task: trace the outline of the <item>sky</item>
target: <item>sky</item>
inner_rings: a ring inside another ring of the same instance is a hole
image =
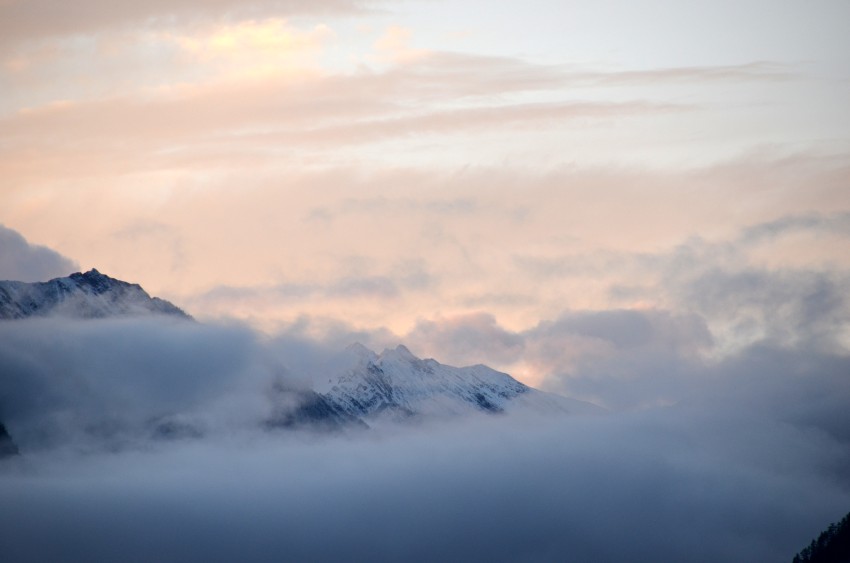
[[[323,339],[355,334],[377,346],[403,340],[416,353],[460,364],[485,362],[533,384],[568,391],[558,373],[576,376],[582,349],[618,347],[575,325],[595,315],[648,317],[673,353],[718,361],[764,339],[791,344],[826,336],[825,346],[844,348],[850,343],[846,299],[850,222],[850,41],[843,27],[850,10],[846,1],[790,2],[548,2],[402,1],[301,1],[108,3],[5,2],[0,5],[0,221],[8,233],[64,257],[51,275],[95,268],[176,303],[199,319],[240,319],[265,332],[298,331]],[[2,277],[21,279],[21,268],[9,266]],[[49,277],[38,269],[30,281]]]
[[[190,0],[112,1],[0,0],[0,279],[39,281],[93,268],[171,301],[200,321],[31,319],[0,324],[0,419],[25,455],[0,465],[0,543],[18,560],[279,560],[281,552],[312,560],[428,560],[549,561],[570,554],[575,561],[787,561],[850,506],[850,34],[850,3],[842,0],[621,2],[433,0]],[[415,355],[453,365],[487,364],[535,387],[599,404],[609,411],[602,417],[490,418],[334,437],[260,432],[262,420],[276,407],[268,389],[280,380],[298,386],[321,374],[322,363],[354,341],[378,351],[404,343]],[[195,439],[153,440],[149,425],[163,420],[204,429]]]

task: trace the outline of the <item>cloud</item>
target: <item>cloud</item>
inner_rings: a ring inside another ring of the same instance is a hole
[[[840,287],[847,264],[846,239],[840,226],[784,230],[782,235],[744,243],[744,231],[786,217],[821,216],[826,225],[841,215],[844,159],[799,155],[792,162],[774,155],[757,161],[675,172],[628,167],[618,168],[559,167],[551,169],[475,165],[441,170],[422,165],[372,169],[331,161],[305,171],[291,154],[273,165],[257,161],[255,169],[229,173],[231,153],[218,162],[223,178],[208,170],[198,179],[190,170],[160,174],[122,174],[119,185],[99,186],[103,178],[71,180],[74,189],[43,187],[39,192],[4,192],[5,212],[18,224],[62,244],[58,249],[68,256],[87,256],[88,265],[141,284],[151,293],[181,304],[195,315],[227,315],[289,323],[302,314],[341,318],[365,328],[384,326],[403,335],[421,318],[449,317],[484,311],[494,315],[505,328],[517,332],[558,317],[564,311],[644,308],[692,312],[704,316],[719,340],[728,340],[715,322],[735,312],[730,309],[715,313],[687,302],[698,277],[714,272],[725,277],[760,273],[804,281],[799,272],[818,272],[805,282],[814,291],[817,275],[829,286]],[[384,299],[330,300],[328,291],[346,280],[378,277],[391,281],[400,295],[388,308]],[[115,237],[128,226],[154,223],[167,230]],[[415,257],[423,274],[415,277],[400,266]],[[97,218],[84,224],[70,219],[82,212]],[[351,255],[367,259],[362,267],[348,266]],[[227,299],[213,289],[217,287],[233,289]],[[214,226],[231,225],[227,233]]]
[[[518,59],[438,52],[383,69],[323,70],[311,62],[331,32],[325,27],[303,30],[274,17],[160,34],[139,47],[141,60],[149,50],[166,57],[156,66],[146,63],[142,78],[147,88],[130,90],[107,85],[84,92],[52,93],[43,104],[31,92],[24,107],[14,107],[0,122],[10,143],[1,162],[21,178],[39,178],[46,169],[85,175],[123,171],[221,166],[245,158],[279,157],[279,147],[299,153],[423,136],[473,134],[488,130],[529,130],[553,122],[578,121],[584,130],[589,119],[603,123],[623,119],[691,113],[704,108],[698,103],[683,104],[635,90],[631,98],[581,95],[580,87],[616,82],[620,74],[635,82],[635,73],[586,72],[562,65],[540,65]],[[663,76],[715,76],[717,69],[669,69]],[[91,74],[109,76],[113,64],[92,68]],[[99,59],[83,49],[80,64],[91,65]],[[187,64],[179,53],[170,52],[176,43],[192,60]],[[747,77],[750,67],[744,64],[738,75]],[[649,85],[660,78],[650,74],[645,79]],[[50,154],[50,167],[44,165],[44,154]],[[69,76],[63,84],[75,83]]]
[[[675,403],[699,389],[715,344],[704,318],[697,315],[658,310],[566,311],[554,320],[541,322],[528,330],[512,331],[500,325],[492,314],[481,313],[419,321],[414,328],[402,338],[416,353],[440,357],[460,365],[485,363],[511,373],[530,384],[618,409],[630,409],[651,405]]]
[[[527,420],[498,417],[466,423],[373,434],[368,438],[305,439],[293,434],[241,435],[162,445],[148,450],[84,456],[44,453],[31,457],[37,472],[5,465],[0,486],[5,501],[0,513],[0,533],[7,555],[21,561],[119,558],[196,561],[235,557],[245,561],[272,561],[282,556],[315,561],[361,560],[390,561],[414,553],[417,560],[545,561],[567,556],[577,561],[621,561],[625,560],[728,561],[779,560],[793,555],[825,523],[846,512],[848,444],[782,418],[787,399],[753,409],[742,404],[755,396],[747,391],[739,402],[720,402],[708,408],[680,407],[603,417]],[[821,407],[803,394],[802,411],[817,412]],[[814,390],[824,381],[815,377],[804,388]]]
[[[340,276],[325,283],[306,284],[294,283],[282,283],[271,285],[233,286],[217,286],[194,298],[189,298],[189,302],[208,311],[221,311],[225,316],[236,307],[242,306],[255,307],[263,306],[270,307],[295,303],[307,299],[328,302],[349,303],[353,300],[368,300],[378,302],[396,302],[403,298],[436,287],[439,282],[416,261],[398,263],[390,274],[352,274]]]
[[[435,199],[391,198],[383,196],[371,198],[349,198],[333,206],[316,207],[310,210],[307,219],[312,220],[325,221],[332,220],[336,215],[359,214],[366,216],[373,216],[377,213],[427,213],[441,216],[457,214],[462,215],[473,215],[480,209],[475,200],[469,198]]]
[[[157,0],[142,4],[121,0],[104,4],[97,0],[85,0],[70,6],[57,0],[39,0],[35,1],[9,0],[0,5],[0,37],[4,38],[3,43],[37,40],[58,36],[69,36],[94,33],[108,28],[122,28],[155,23],[161,25],[176,21],[189,22],[206,20],[247,18],[268,15],[288,17],[293,15],[334,13],[341,14],[362,13],[368,3],[348,0],[278,0],[239,2],[232,0],[214,0],[210,1],[186,0],[169,1]]]
[[[140,95],[114,95],[92,100],[64,100],[21,110],[0,120],[11,147],[1,155],[0,161],[20,179],[39,179],[45,175],[43,151],[50,145],[50,171],[60,170],[73,176],[156,170],[174,167],[187,170],[202,166],[231,167],[245,157],[265,162],[286,146],[286,153],[302,153],[419,137],[467,134],[490,130],[526,130],[573,121],[606,121],[694,111],[692,106],[639,99],[624,101],[569,100],[528,102],[492,101],[493,96],[540,90],[547,85],[537,83],[532,71],[523,83],[517,78],[502,84],[500,76],[474,78],[450,73],[426,72],[421,76],[393,72],[327,76],[310,73],[291,76],[277,63],[249,53],[250,63],[235,62],[238,72],[252,73],[253,65],[278,71],[269,76],[253,76],[224,83],[166,88]],[[447,109],[443,106],[473,95],[491,98],[487,104]],[[130,139],[125,133],[135,131]]]
[[[828,346],[841,346],[842,332],[847,324],[850,307],[845,296],[850,280],[847,275],[817,272],[791,271],[770,272],[754,269],[743,269],[738,271],[709,270],[682,284],[680,298],[707,316],[727,320],[734,325],[730,328],[741,340],[766,339],[792,343],[804,340],[801,344]]]
[[[850,213],[843,212],[828,214],[813,213],[805,215],[788,215],[775,220],[749,227],[741,235],[739,241],[746,244],[754,244],[767,239],[774,239],[782,235],[801,231],[834,232],[846,236],[850,236]]]
[[[184,35],[175,35],[173,39],[187,56],[198,64],[215,66],[217,74],[224,74],[228,80],[273,76],[278,76],[283,73],[301,71],[316,67],[315,59],[320,54],[325,43],[334,37],[334,33],[328,26],[320,24],[307,31],[299,29],[280,18],[270,18],[259,21],[250,20],[216,26],[211,29]]]
[[[53,278],[67,275],[80,269],[75,262],[44,246],[30,244],[17,232],[0,224],[0,279],[30,282],[47,280]]]
[[[850,305],[845,297],[850,286],[847,265],[833,262],[820,268],[787,266],[780,268],[759,265],[751,259],[752,249],[801,230],[846,239],[843,215],[801,218],[789,217],[745,228],[729,242],[693,239],[658,254],[624,252],[546,262],[523,261],[520,265],[542,279],[550,275],[554,281],[589,275],[598,285],[609,279],[611,298],[638,306],[589,310],[563,308],[560,314],[524,329],[511,329],[499,323],[493,314],[483,312],[422,320],[404,337],[414,349],[437,355],[441,349],[457,363],[490,363],[531,383],[617,409],[674,403],[700,390],[715,370],[734,369],[734,364],[756,349],[782,350],[804,355],[843,354],[850,348]],[[627,279],[640,284],[628,285],[618,281]]]
[[[417,353],[443,358],[447,362],[462,365],[491,362],[498,362],[502,364],[509,364],[517,360],[524,348],[524,340],[521,335],[513,333],[498,325],[496,318],[490,314],[481,312],[447,318],[427,319],[420,319],[411,332],[406,335],[405,341],[411,343]]]
[[[261,410],[263,381],[269,382],[274,369],[263,364],[262,350],[253,332],[237,327],[220,327],[153,318],[148,320],[106,320],[92,323],[72,320],[40,319],[0,323],[0,362],[3,380],[0,384],[0,416],[14,431],[16,441],[25,449],[35,449],[80,441],[86,443],[94,436],[120,443],[147,427],[150,432],[156,420],[174,415],[198,416],[199,427],[244,423],[231,407],[244,401]],[[210,405],[215,405],[217,421],[204,417]]]
[[[385,58],[391,62],[396,63],[408,63],[427,56],[431,53],[428,50],[412,48],[409,44],[414,32],[411,29],[398,26],[390,26],[379,39],[374,42],[374,49],[378,52],[380,57]]]
[[[827,523],[846,513],[850,483],[850,391],[848,350],[820,347],[808,339],[758,341],[719,358],[709,356],[716,344],[706,320],[693,312],[650,310],[568,311],[526,330],[512,332],[487,313],[423,319],[402,339],[388,331],[365,331],[332,319],[302,318],[269,337],[242,326],[166,322],[154,319],[82,321],[43,319],[0,324],[0,416],[24,453],[24,459],[0,464],[0,537],[7,555],[21,561],[113,558],[197,561],[220,557],[262,562],[286,557],[323,561],[346,559],[395,560],[412,552],[424,560],[544,561],[568,555],[580,561],[665,560],[774,561],[791,556]],[[483,357],[545,369],[547,387],[601,399],[624,410],[597,417],[504,416],[440,422],[337,436],[263,431],[261,423],[273,407],[267,391],[274,382],[300,387],[323,375],[341,348],[357,339],[377,348],[406,340],[417,353],[430,349],[438,360]],[[800,323],[795,331],[817,334],[811,323]]]

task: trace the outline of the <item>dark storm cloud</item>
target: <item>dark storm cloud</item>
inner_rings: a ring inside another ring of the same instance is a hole
[[[16,231],[0,225],[0,280],[12,280],[29,282],[42,281],[56,277],[64,276],[78,270],[78,266],[75,262],[44,246],[30,244]]]

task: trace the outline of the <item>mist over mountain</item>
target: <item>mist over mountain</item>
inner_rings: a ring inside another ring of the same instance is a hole
[[[8,354],[0,355],[0,365],[6,373],[0,404],[0,419],[11,425],[25,449],[56,446],[81,440],[93,447],[119,448],[139,440],[199,439],[207,432],[276,428],[338,430],[369,427],[380,422],[413,422],[482,413],[493,414],[514,411],[548,414],[603,412],[594,405],[539,391],[483,365],[459,368],[417,358],[402,344],[379,355],[356,343],[341,351],[325,351],[323,360],[314,359],[308,374],[294,375],[285,358],[272,360],[269,345],[246,328],[175,324],[171,321],[192,319],[173,304],[148,295],[139,285],[121,281],[92,270],[40,283],[0,282],[0,300],[10,334],[6,340]],[[216,358],[227,350],[238,351],[242,369],[258,373],[272,372],[229,392],[253,399],[254,409],[241,411],[241,420],[227,422],[216,413],[217,405],[233,400],[224,390],[233,382],[229,360]]]
[[[44,282],[27,283],[18,281],[0,281],[0,319],[18,319],[36,316],[61,316],[73,318],[100,318],[121,316],[155,314],[169,315],[189,319],[188,315],[169,302],[149,295],[140,286],[112,278],[93,269],[84,273],[74,273],[67,277],[57,278]]]
[[[391,563],[759,563],[844,558],[850,484],[850,1],[624,2],[425,0],[0,0],[0,563]]]
[[[333,428],[355,423],[365,425],[386,422],[399,422],[429,418],[444,418],[479,412],[494,414],[522,410],[543,414],[584,414],[605,412],[599,406],[534,389],[509,376],[482,365],[460,368],[444,365],[433,359],[416,358],[403,344],[377,354],[357,342],[334,356],[316,382],[315,389],[306,393],[302,390],[289,397],[291,408],[285,408],[267,421],[270,426],[290,427],[310,424]],[[285,388],[277,387],[280,397],[287,397]]]
[[[699,380],[681,399],[664,407],[606,412],[590,404],[538,391],[504,373],[479,365],[457,368],[419,357],[400,344],[377,353],[358,343],[340,351],[338,339],[359,340],[354,332],[325,341],[290,330],[267,336],[239,323],[187,322],[182,314],[126,314],[153,300],[139,287],[91,272],[72,276],[71,294],[98,307],[37,307],[37,314],[0,322],[0,420],[8,431],[2,442],[7,455],[0,464],[0,539],[5,555],[16,561],[124,560],[129,561],[296,560],[549,561],[621,561],[625,560],[738,561],[787,560],[827,522],[839,518],[850,502],[850,437],[846,430],[850,357],[841,352],[756,345],[691,373],[680,385]],[[642,325],[614,317],[593,326],[597,333]]]

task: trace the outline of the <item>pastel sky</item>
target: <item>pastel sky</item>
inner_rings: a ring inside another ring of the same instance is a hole
[[[285,330],[323,337],[340,331],[376,341],[404,340],[417,353],[456,363],[487,362],[531,383],[577,392],[552,374],[623,344],[594,336],[597,323],[645,322],[657,345],[672,354],[719,358],[763,339],[790,345],[811,340],[846,350],[850,338],[850,244],[850,3],[843,0],[514,1],[198,0],[108,1],[0,0],[0,224],[78,264],[135,283],[205,319],[236,317],[271,332]]]

